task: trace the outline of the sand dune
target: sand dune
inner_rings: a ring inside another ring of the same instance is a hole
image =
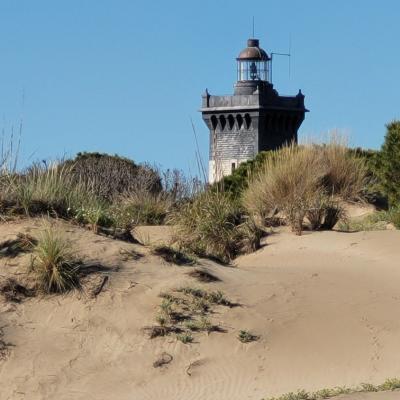
[[[299,389],[313,390],[337,386],[355,386],[363,382],[380,383],[390,377],[400,377],[400,285],[400,231],[350,233],[328,232],[306,233],[299,238],[282,229],[266,238],[266,245],[257,253],[239,258],[234,267],[224,267],[207,260],[200,260],[201,264],[220,278],[221,282],[200,284],[205,287],[222,290],[231,300],[242,304],[237,308],[217,307],[211,318],[213,322],[226,329],[226,333],[197,334],[193,344],[183,344],[172,336],[150,340],[142,331],[144,326],[153,324],[160,292],[186,284],[200,286],[186,274],[190,268],[173,266],[150,254],[147,248],[100,237],[79,228],[60,223],[81,257],[88,260],[101,262],[108,270],[109,280],[103,291],[94,299],[80,293],[27,300],[20,304],[0,303],[0,326],[4,327],[4,339],[14,345],[7,360],[0,363],[0,399],[116,400],[135,399],[164,399],[257,400]],[[40,221],[32,221],[0,225],[0,242],[21,231],[29,231],[34,235],[40,227]],[[29,260],[29,254],[12,260],[0,259],[0,275],[22,272]],[[400,392],[360,394],[338,397],[342,399],[392,400],[400,398]],[[236,340],[240,329],[248,329],[261,337],[258,341],[244,344]],[[169,364],[155,369],[153,364],[164,351],[174,357]],[[168,233],[160,229],[157,241]],[[137,257],[128,256],[133,251],[142,255]]]

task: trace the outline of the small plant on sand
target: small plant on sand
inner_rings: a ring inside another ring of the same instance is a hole
[[[240,330],[239,334],[238,335],[238,340],[243,343],[247,343],[251,342],[256,341],[260,338],[259,337],[246,330]]]
[[[70,244],[53,227],[47,227],[41,234],[34,252],[31,269],[34,274],[37,288],[44,293],[65,292],[71,289],[79,287],[79,269]]]
[[[208,333],[212,332],[213,329],[214,331],[214,327],[208,318],[203,316],[198,320],[193,320],[187,321],[185,325],[189,330],[194,331],[203,331]]]
[[[194,339],[192,335],[191,334],[186,332],[187,333],[177,334],[176,338],[180,341],[185,344],[192,343]]]

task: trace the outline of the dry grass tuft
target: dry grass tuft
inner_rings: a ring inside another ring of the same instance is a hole
[[[223,263],[228,263],[237,255],[252,251],[259,248],[262,232],[250,218],[244,217],[238,205],[227,194],[209,190],[197,196],[192,202],[188,202],[170,216],[170,222],[175,226],[175,239],[179,248],[185,249],[200,256],[207,256],[215,259]]]
[[[35,277],[37,289],[45,293],[61,293],[79,287],[79,269],[76,258],[74,257],[72,249],[69,242],[58,232],[52,227],[47,227],[41,234],[34,252],[31,269]]]
[[[253,176],[243,198],[244,205],[251,213],[256,215],[263,220],[277,211],[282,213],[288,223],[296,234],[301,234],[306,216],[312,229],[331,229],[343,214],[339,200],[351,200],[359,198],[364,187],[366,174],[366,168],[364,163],[361,159],[351,155],[343,144],[333,141],[325,145],[315,145],[297,146],[293,144],[271,153],[266,159],[262,169]]]

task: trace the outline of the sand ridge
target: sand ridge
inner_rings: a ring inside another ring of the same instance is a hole
[[[198,334],[194,343],[185,345],[171,336],[149,340],[143,332],[143,327],[154,323],[160,292],[187,284],[199,286],[187,273],[189,267],[173,266],[150,254],[147,248],[98,236],[80,228],[60,223],[78,252],[86,259],[99,261],[110,267],[110,279],[103,291],[94,300],[78,293],[47,298],[34,298],[17,305],[1,304],[0,326],[4,326],[5,338],[14,344],[9,359],[0,363],[1,399],[100,399],[114,400],[137,399],[176,399],[257,400],[299,389],[313,390],[337,386],[355,386],[363,382],[378,384],[390,377],[400,377],[399,351],[400,347],[399,290],[400,232],[393,231],[349,233],[329,232],[313,232],[297,237],[283,229],[266,238],[266,245],[258,252],[238,259],[233,267],[224,267],[207,260],[200,260],[202,266],[220,278],[221,282],[202,284],[205,288],[222,290],[231,300],[239,302],[243,306],[234,308],[218,307],[211,320],[225,329],[226,333]],[[24,229],[34,234],[40,229],[40,222],[33,220],[0,226],[0,242]],[[28,260],[28,255],[9,261],[0,260],[1,271],[18,272]],[[342,399],[400,399],[400,393],[384,394],[355,394]],[[236,339],[240,329],[247,329],[259,335],[259,341],[245,344]],[[152,364],[165,352],[173,357],[170,364],[155,369]],[[137,259],[126,257],[132,251],[143,255]]]

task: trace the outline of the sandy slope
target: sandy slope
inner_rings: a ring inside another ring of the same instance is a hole
[[[116,400],[157,399],[257,400],[301,388],[312,390],[340,385],[354,386],[362,382],[379,383],[389,377],[400,377],[400,231],[388,231],[347,234],[335,232],[312,233],[297,237],[284,231],[269,236],[265,247],[256,253],[237,259],[237,267],[223,267],[202,259],[203,266],[221,278],[222,282],[203,285],[210,288],[223,290],[229,298],[242,304],[239,308],[217,308],[211,319],[226,329],[228,333],[199,334],[193,344],[185,345],[171,337],[150,340],[143,334],[142,327],[153,323],[160,292],[186,283],[198,286],[186,273],[190,267],[171,266],[150,255],[148,249],[97,236],[83,230],[62,225],[79,254],[89,260],[98,260],[109,269],[110,282],[95,300],[78,293],[42,299],[36,298],[15,306],[0,304],[0,326],[4,326],[5,340],[15,344],[7,361],[0,363],[0,399]],[[30,230],[33,235],[40,228],[37,221],[0,226],[0,242],[16,232]],[[0,275],[22,271],[30,256],[25,256],[9,261],[0,258]],[[400,400],[399,392],[381,394],[356,394],[341,399]],[[243,344],[236,339],[239,329],[248,329],[261,336],[258,342]],[[164,351],[174,356],[169,366],[155,369],[152,364]],[[138,261],[128,257],[126,252],[133,250],[144,255]]]

